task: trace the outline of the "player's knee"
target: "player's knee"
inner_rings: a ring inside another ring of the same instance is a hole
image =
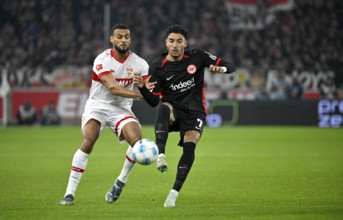
[[[133,121],[126,124],[125,124],[120,133],[120,139],[126,140],[129,144],[129,145],[133,146],[138,140],[142,139],[142,134],[141,129],[139,125],[136,121]]]
[[[131,137],[127,139],[125,139],[129,145],[133,147],[135,143],[142,139],[142,137],[138,136],[134,136],[136,137]]]
[[[201,134],[197,131],[193,130],[189,130],[191,131],[186,131],[184,135],[184,143],[190,142],[191,143],[195,143],[195,144],[200,140],[201,136]]]
[[[157,114],[156,120],[155,123],[155,130],[158,131],[162,131],[167,132],[168,126],[169,117],[170,113],[170,108],[167,106],[163,104],[161,104],[158,109]]]

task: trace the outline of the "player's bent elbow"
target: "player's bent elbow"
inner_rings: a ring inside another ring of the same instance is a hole
[[[147,103],[152,107],[156,107],[159,103],[159,101],[151,103]]]
[[[151,107],[155,107],[159,104],[160,100],[161,99],[152,96],[148,97],[144,96],[146,97],[143,96],[145,100]]]

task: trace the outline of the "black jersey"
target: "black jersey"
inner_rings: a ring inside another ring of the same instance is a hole
[[[167,54],[165,53],[150,66],[149,73],[151,76],[151,82],[157,82],[153,91],[153,95],[160,95],[162,102],[168,102],[179,108],[187,111],[187,110],[207,113],[206,102],[204,94],[204,68],[208,67],[212,64],[217,66],[222,64],[221,59],[205,51],[196,49],[189,51],[185,51],[183,59],[171,62],[166,59]]]

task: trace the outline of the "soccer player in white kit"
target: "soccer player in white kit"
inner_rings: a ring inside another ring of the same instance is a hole
[[[113,45],[113,48],[108,49],[97,56],[94,62],[92,76],[92,83],[88,100],[87,100],[82,118],[81,128],[82,130],[82,142],[80,147],[74,155],[69,179],[66,191],[64,197],[59,203],[61,205],[69,205],[73,204],[75,193],[83,173],[86,168],[89,156],[99,136],[107,126],[111,129],[118,138],[121,143],[126,142],[130,145],[126,153],[126,159],[120,174],[113,185],[105,196],[106,201],[111,203],[118,199],[120,194],[135,163],[132,157],[131,148],[138,140],[142,139],[141,126],[131,109],[133,102],[133,98],[143,98],[138,90],[134,91],[135,85],[132,83],[134,74],[139,74],[148,82],[148,71],[149,67],[146,61],[129,50],[131,43],[131,37],[129,27],[123,24],[116,24],[111,31],[110,41]]]

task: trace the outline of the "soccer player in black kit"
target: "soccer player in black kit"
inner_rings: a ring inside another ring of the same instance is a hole
[[[150,81],[156,83],[152,93],[148,90],[140,76],[136,75],[134,81],[147,103],[154,107],[161,103],[158,108],[155,124],[155,133],[156,143],[159,149],[159,154],[156,165],[158,170],[163,172],[168,170],[165,152],[165,147],[168,136],[168,132],[179,131],[181,140],[178,145],[184,148],[178,164],[176,178],[173,187],[170,191],[164,204],[164,207],[175,207],[176,199],[191,168],[195,158],[195,151],[196,145],[202,134],[207,113],[206,103],[204,95],[204,70],[207,66],[212,73],[224,73],[228,74],[235,71],[234,65],[219,58],[205,51],[196,49],[188,51],[184,51],[187,45],[187,31],[182,25],[173,25],[167,28],[165,42],[168,52],[163,54],[155,61],[150,65],[149,74],[151,77]]]

